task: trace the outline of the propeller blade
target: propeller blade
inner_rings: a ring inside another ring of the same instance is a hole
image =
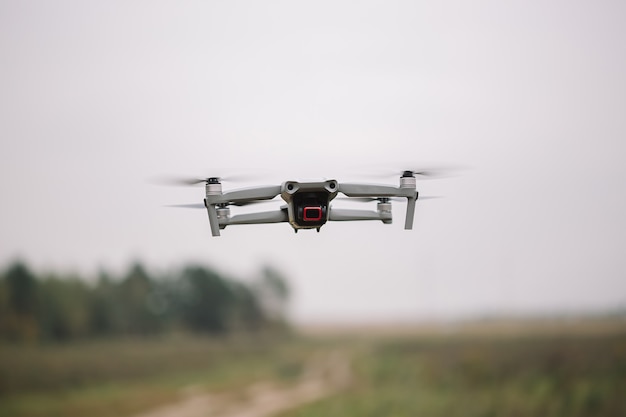
[[[405,175],[406,173],[410,173],[418,177],[422,177],[426,178],[426,177],[434,179],[435,178],[442,178],[450,176],[451,169],[439,168],[432,168],[430,169],[404,170],[396,173],[399,175]]]
[[[191,203],[187,204],[180,204],[166,205],[163,207],[176,208],[202,209],[206,208],[203,203]],[[223,203],[227,205],[241,206],[245,206],[255,204],[275,202],[279,200],[258,200],[254,201],[237,202],[227,203]]]
[[[401,164],[400,166],[404,165],[406,168],[401,170],[394,168],[390,168],[387,166],[376,166],[367,168],[368,172],[360,172],[360,176],[372,178],[386,179],[401,176],[409,173],[419,179],[435,179],[452,177],[457,175],[462,171],[468,169],[467,167],[454,165],[434,165],[428,164],[420,166],[422,164]]]
[[[170,205],[166,205],[163,207],[176,208],[181,208],[200,209],[205,209],[205,208],[204,204],[198,203],[193,203],[189,204],[182,204]]]
[[[150,179],[149,182],[157,185],[176,186],[191,186],[206,183],[211,178],[216,178],[220,180],[220,182],[242,182],[257,179],[259,176],[251,175],[227,175],[225,176],[215,175],[203,178],[199,177],[171,176],[167,175]]]
[[[156,185],[175,186],[190,186],[205,183],[207,179],[187,177],[180,177],[167,176],[163,177],[159,177],[155,178],[149,180],[149,182]]]

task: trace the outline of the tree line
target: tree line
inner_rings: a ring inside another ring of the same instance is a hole
[[[102,271],[94,282],[77,275],[47,273],[38,275],[23,262],[15,262],[0,273],[0,340],[23,341],[63,341],[82,338],[107,336],[152,335],[176,331],[188,331],[215,335],[236,332],[255,332],[285,327],[284,309],[289,293],[285,278],[272,267],[264,267],[255,282],[247,283],[227,277],[210,268],[197,265],[189,265],[173,272],[154,276],[140,263],[135,263],[120,277]]]

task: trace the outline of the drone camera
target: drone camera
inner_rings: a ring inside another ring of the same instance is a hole
[[[322,218],[322,208],[318,206],[308,206],[303,208],[303,220],[307,222],[316,222],[321,220]]]

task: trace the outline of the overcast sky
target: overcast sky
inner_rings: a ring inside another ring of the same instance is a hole
[[[213,266],[224,272],[250,280],[265,262],[276,266],[288,277],[295,293],[291,308],[296,321],[418,320],[432,318],[461,318],[494,312],[523,313],[605,310],[626,306],[626,46],[625,3],[620,1],[252,1],[0,1],[0,267],[19,257],[41,270],[79,271],[93,275],[101,266],[121,271],[136,258],[159,271],[194,261]],[[377,222],[327,223],[319,234],[309,230],[296,234],[288,224],[228,227],[219,238],[211,238],[206,212],[161,207],[167,204],[202,202],[203,188],[157,187],[147,180],[165,174],[200,176],[253,174],[245,183],[224,183],[225,190],[288,180],[329,178],[397,185],[399,178],[384,173],[433,165],[470,168],[451,178],[418,182],[419,194],[446,197],[418,203],[414,231],[403,231],[404,203],[394,203],[394,225]]]

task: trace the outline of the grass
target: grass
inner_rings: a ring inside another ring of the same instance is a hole
[[[626,333],[619,332],[610,334],[565,335],[531,334],[504,337],[485,334],[472,334],[441,336],[430,336],[372,341],[356,354],[354,364],[358,382],[349,391],[281,415],[281,417],[336,416],[395,416],[465,416],[607,416],[626,415]]]
[[[240,338],[218,340],[188,336],[152,339],[104,340],[52,346],[0,346],[0,416],[24,417],[47,416],[83,416],[100,417],[128,415],[179,399],[184,389],[190,387],[215,391],[234,390],[257,380],[268,379],[289,380],[298,376],[307,353],[290,342],[283,340]]]
[[[354,373],[353,384],[339,394],[282,414],[282,417],[335,416],[347,417],[412,416],[437,417],[505,416],[510,417],[539,416],[607,416],[626,415],[626,333],[623,323],[600,332],[593,322],[565,333],[556,327],[510,332],[510,327],[441,333],[437,330],[420,333],[378,336],[348,335],[333,338],[281,339],[239,337],[221,340],[187,336],[146,339],[106,340],[47,346],[0,345],[0,417],[79,416],[101,417],[126,416],[175,401],[189,388],[233,393],[256,381],[269,379],[289,382],[299,377],[308,358],[321,351],[338,349],[351,355]]]

